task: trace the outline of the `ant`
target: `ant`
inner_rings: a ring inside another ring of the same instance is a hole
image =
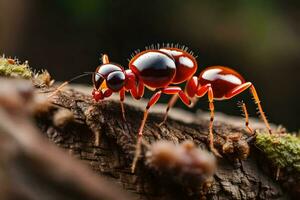
[[[179,97],[184,104],[188,106],[192,106],[192,99],[203,97],[207,92],[208,96],[210,113],[209,136],[209,146],[211,151],[217,156],[222,157],[214,147],[213,138],[214,105],[213,101],[229,99],[249,88],[258,107],[260,113],[270,133],[271,129],[262,108],[255,88],[251,82],[246,82],[242,76],[235,71],[229,68],[221,66],[212,66],[202,71],[199,76],[194,76],[198,67],[196,59],[192,52],[188,52],[186,48],[180,48],[179,46],[167,45],[167,47],[159,48],[152,47],[136,54],[132,58],[129,63],[129,69],[125,70],[121,65],[110,62],[106,54],[102,55],[102,64],[98,66],[93,74],[93,84],[94,88],[92,92],[93,99],[97,102],[109,97],[114,93],[119,92],[122,116],[126,122],[124,106],[125,92],[130,92],[133,98],[139,99],[143,96],[145,87],[155,92],[150,99],[144,111],[144,113],[138,133],[135,156],[133,160],[132,171],[134,171],[136,163],[140,154],[144,126],[148,115],[149,109],[158,101],[162,94],[174,95],[168,104],[164,120],[161,124],[166,121],[168,112],[175,103]],[[56,91],[73,80],[90,73],[88,72],[63,83]],[[184,92],[179,86],[173,86],[187,81]],[[246,115],[246,125],[249,130],[253,130],[248,126],[248,115]],[[246,106],[243,104],[243,111],[247,114]]]

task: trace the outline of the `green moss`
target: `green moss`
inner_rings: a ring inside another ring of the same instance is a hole
[[[23,63],[22,64],[18,62],[18,60],[2,57],[0,57],[0,76],[11,77],[19,78],[30,79],[32,76],[32,72],[27,62]]]
[[[290,167],[291,167],[297,171],[300,172],[300,138],[294,135],[290,134],[272,134],[272,135],[264,133],[258,133],[256,139],[256,144],[266,155],[274,164],[281,168]]]

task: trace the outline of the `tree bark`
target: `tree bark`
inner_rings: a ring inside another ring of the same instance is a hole
[[[233,144],[233,151],[223,153],[223,158],[218,158],[217,170],[209,186],[204,188],[200,187],[193,181],[182,183],[175,180],[178,174],[172,173],[167,175],[154,170],[146,164],[145,153],[147,149],[143,147],[142,156],[139,160],[135,174],[131,173],[130,169],[135,150],[136,136],[143,114],[140,107],[140,103],[136,102],[139,106],[125,105],[126,115],[126,123],[122,119],[119,102],[108,100],[97,103],[93,102],[89,95],[71,89],[60,92],[51,98],[51,105],[44,106],[50,109],[34,109],[35,120],[42,133],[50,142],[45,141],[34,127],[27,128],[22,126],[23,122],[16,125],[19,129],[11,130],[10,136],[2,136],[1,142],[8,140],[16,147],[18,153],[12,152],[8,146],[1,144],[1,166],[6,166],[3,171],[15,175],[8,180],[4,178],[7,182],[11,182],[8,195],[20,190],[15,187],[22,182],[22,187],[26,188],[27,199],[52,199],[50,194],[57,195],[58,199],[149,199],[157,200],[184,199],[290,199],[288,195],[276,180],[271,167],[259,150],[250,143],[250,155],[245,159],[248,148],[247,144],[249,135],[244,127],[233,126],[231,122],[236,122],[236,119],[225,118],[226,123],[218,121],[214,124],[215,147],[222,153],[226,144]],[[195,114],[180,112],[176,116],[177,120],[170,118],[163,126],[157,126],[163,118],[163,114],[150,114],[144,130],[144,139],[147,143],[151,144],[159,140],[167,140],[177,144],[187,140],[192,140],[198,147],[208,150],[208,121],[200,118]],[[53,88],[35,90],[37,97],[42,97],[50,93]],[[19,141],[24,132],[37,140],[27,141],[26,145]],[[76,160],[68,158],[65,154],[49,143],[52,143],[68,152]],[[1,120],[12,121],[23,116],[12,114]],[[119,189],[107,182],[103,177],[119,185]],[[94,171],[97,175],[89,171],[86,166]],[[8,191],[7,187],[0,187],[3,190]],[[237,134],[239,139],[232,140]],[[187,119],[191,119],[190,123],[186,123]],[[99,134],[99,144],[96,143]],[[19,134],[12,134],[15,130]],[[121,187],[128,192],[121,191]],[[237,120],[243,121],[242,117]],[[85,168],[82,163],[86,164]]]

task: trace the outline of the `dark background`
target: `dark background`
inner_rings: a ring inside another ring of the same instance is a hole
[[[154,0],[150,1],[134,0],[130,1],[110,0],[0,0],[0,52],[8,56],[17,57],[22,61],[28,60],[31,67],[38,69],[47,68],[54,78],[61,81],[66,80],[85,71],[94,71],[99,62],[100,53],[108,53],[112,61],[120,63],[126,68],[131,53],[137,49],[143,49],[147,45],[159,43],[178,43],[186,45],[198,55],[199,71],[210,65],[223,65],[232,67],[241,73],[245,79],[254,83],[260,96],[265,111],[271,122],[285,125],[289,130],[299,131],[299,97],[300,51],[300,3],[295,1],[265,0],[240,1],[194,0],[189,1],[169,0]],[[250,115],[255,115],[255,106],[252,102],[250,94],[246,92],[231,101],[216,102],[216,110],[230,114],[239,115],[240,111],[236,107],[236,101],[242,99],[249,104]],[[207,99],[202,99],[196,108],[207,109]],[[79,82],[91,84],[91,80],[82,78]]]

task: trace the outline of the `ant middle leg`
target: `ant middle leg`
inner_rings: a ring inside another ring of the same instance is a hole
[[[188,80],[186,85],[185,88],[185,92],[181,92],[186,96],[192,98],[192,102],[187,106],[192,107],[196,104],[198,98],[195,98],[195,96],[198,86],[198,77],[196,76],[194,76]],[[174,106],[177,101],[179,96],[177,94],[173,96],[168,103],[168,104],[163,121],[159,124],[159,126],[163,125],[166,121],[168,116],[168,113],[173,106]]]
[[[168,103],[168,105],[165,112],[163,121],[158,125],[161,126],[166,122],[166,121],[168,117],[168,114],[171,108],[174,106],[178,99],[178,95],[176,94],[175,96],[174,94]]]
[[[245,125],[248,130],[252,136],[254,134],[253,130],[249,125],[249,116],[246,105],[244,102],[240,102],[240,105],[239,106],[241,107],[243,114],[245,118]]]
[[[169,112],[172,107],[174,107],[174,106],[177,101],[179,96],[177,95],[173,95],[171,99],[169,100],[168,105],[165,112],[163,121],[158,125],[161,126],[167,121],[167,120]],[[190,108],[193,108],[196,104],[199,99],[199,98],[194,97],[191,99],[191,103],[187,106]]]
[[[159,124],[159,126],[163,125],[166,122],[168,115],[169,110],[174,106],[178,99],[178,96],[184,104],[190,107],[192,105],[192,101],[189,98],[182,90],[180,87],[169,87],[162,90],[162,92],[166,94],[174,94],[170,100],[167,107],[164,117],[163,121]]]

